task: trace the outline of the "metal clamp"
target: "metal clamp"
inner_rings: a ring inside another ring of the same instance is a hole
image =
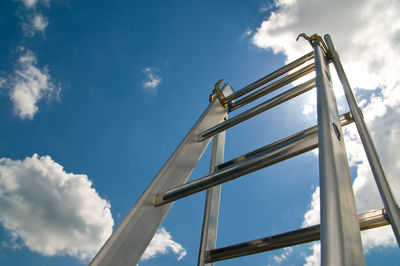
[[[225,79],[220,79],[215,83],[214,88],[212,92],[209,97],[209,102],[212,102],[215,98],[214,94],[216,95],[220,102],[224,107],[227,107],[228,105],[225,101],[226,98],[223,93],[221,89],[220,90],[220,85],[224,80]]]
[[[309,36],[304,33],[301,33],[297,36],[296,41],[298,41],[300,37],[302,37],[309,42],[312,47],[314,47],[315,43],[319,43],[321,44],[324,51],[326,55],[328,55],[330,59],[331,57],[331,56],[328,48],[322,38],[322,37],[317,34],[312,34],[314,35]]]

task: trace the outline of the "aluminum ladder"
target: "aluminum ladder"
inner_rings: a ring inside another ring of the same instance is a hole
[[[220,90],[221,79],[216,85],[210,99],[210,104],[203,114],[155,177],[149,186],[93,259],[89,265],[136,265],[165,217],[174,201],[198,192],[207,190],[203,224],[198,265],[213,265],[213,262],[305,243],[321,239],[321,265],[366,265],[359,231],[389,224],[391,225],[398,243],[400,243],[400,212],[381,165],[376,151],[343,69],[337,53],[329,35],[324,36],[325,41],[319,36],[315,34],[310,37],[304,34],[299,34],[310,42],[313,51],[243,88],[236,92],[227,84]],[[321,224],[225,247],[216,248],[216,240],[220,193],[220,184],[309,151],[319,146],[320,202]],[[223,161],[226,130],[244,121],[314,88],[317,90],[317,103],[318,125],[307,129],[226,162]],[[352,122],[356,124],[384,205],[383,209],[357,214],[347,158],[343,137],[342,127]],[[315,77],[276,96],[242,113],[227,120],[227,114],[312,72],[315,71]],[[328,64],[333,62],[343,87],[351,111],[339,116]],[[210,171],[209,175],[187,183],[188,178],[198,162],[210,141],[212,136],[213,140]]]

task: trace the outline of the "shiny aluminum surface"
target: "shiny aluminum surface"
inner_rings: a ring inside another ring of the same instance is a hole
[[[207,130],[199,135],[199,141],[203,140],[230,128],[259,114],[274,107],[295,97],[310,90],[315,87],[315,79],[311,79],[293,88],[270,99],[236,116],[213,127]]]
[[[229,112],[233,111],[257,99],[278,89],[284,86],[289,84],[294,81],[314,71],[314,63],[312,63],[308,65],[270,84],[262,88],[257,91],[242,98],[236,101],[231,103],[231,108],[230,106]]]
[[[221,186],[217,185],[208,189],[207,189],[202,230],[199,254],[198,263],[199,266],[212,266],[214,263],[209,263],[205,264],[205,256],[207,250],[215,249],[217,236],[218,222],[220,200]],[[213,137],[213,143],[211,155],[210,166],[210,173],[212,173],[216,170],[216,166],[222,163],[224,156],[225,140],[225,136],[226,132],[221,132]]]
[[[214,100],[206,110],[156,176],[146,190],[103,246],[91,262],[90,265],[136,265],[159,227],[172,204],[167,204],[157,208],[154,207],[154,198],[157,193],[185,183],[200,159],[208,144],[209,140],[202,142],[198,142],[197,138],[198,134],[222,121],[227,112],[227,108],[223,107],[218,100]],[[233,91],[229,85],[225,85],[223,90],[225,95],[230,95]]]
[[[319,143],[319,164],[320,186],[320,201],[321,231],[320,235],[321,241],[321,265],[333,266],[348,265],[365,265],[363,250],[356,211],[355,202],[347,156],[344,144],[343,133],[339,122],[338,111],[327,60],[325,55],[318,41],[313,41],[315,57],[316,84],[317,90],[318,135]]]
[[[207,252],[207,261],[212,262],[254,254],[287,247],[306,243],[319,240],[320,238],[320,224],[284,233],[237,244],[225,247],[218,248]],[[390,224],[386,213],[385,209],[379,209],[360,214],[358,216],[361,231],[364,230],[384,226]]]
[[[264,77],[252,83],[232,94],[226,97],[225,102],[229,102],[236,99],[253,90],[260,86],[261,86],[274,79],[288,72],[293,69],[310,60],[313,59],[314,55],[313,52],[311,52],[307,54],[288,64],[279,69]]]
[[[225,182],[285,160],[318,147],[318,130],[317,126],[315,126],[256,150],[217,166],[219,170],[206,176],[158,194],[155,201],[156,207],[176,200]],[[350,114],[342,115],[343,124],[346,124],[350,123]]]
[[[361,139],[378,188],[379,192],[389,216],[394,234],[397,240],[398,245],[400,245],[400,213],[398,205],[395,199],[387,179],[371,137],[355,98],[339,58],[332,41],[329,35],[325,35],[325,40],[330,51],[331,57],[343,87],[348,104],[350,109],[353,114],[356,126],[358,130]]]

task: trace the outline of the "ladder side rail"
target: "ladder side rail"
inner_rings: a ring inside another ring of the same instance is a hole
[[[355,123],[357,128],[372,171],[384,205],[388,213],[393,231],[397,240],[398,245],[400,245],[400,213],[399,208],[388,181],[378,155],[367,127],[364,121],[363,116],[359,108],[353,93],[349,82],[347,78],[340,60],[339,56],[329,35],[325,35],[325,40],[329,49],[331,58],[343,87],[349,107],[354,117]]]
[[[313,52],[311,52],[303,56],[273,72],[265,76],[241,89],[226,97],[225,96],[225,101],[226,103],[232,101],[265,84],[297,67],[310,60],[314,58],[314,56]]]
[[[197,137],[199,133],[212,126],[221,122],[227,113],[227,109],[222,106],[218,100],[214,100],[208,107],[174,152],[155,177],[148,187],[102,247],[90,263],[90,265],[136,265],[168,212],[172,204],[168,204],[158,207],[154,207],[154,200],[157,193],[186,182],[207,147],[209,140],[202,142],[198,142]],[[225,85],[223,89],[224,94],[229,95],[233,92],[229,85]]]
[[[215,135],[228,129],[257,115],[261,113],[279,105],[314,88],[315,86],[315,80],[314,78],[305,82],[266,101],[238,115],[211,128],[205,131],[199,135],[199,142],[205,139]]]
[[[274,235],[229,246],[219,248],[207,251],[207,262],[214,262],[249,255],[297,245],[319,240],[320,238],[320,224],[276,235]],[[363,213],[358,215],[358,218],[360,226],[360,230],[366,230],[387,225],[391,224],[390,223],[385,209],[379,209]]]
[[[320,236],[321,240],[321,265],[365,265],[365,261],[356,211],[354,195],[352,188],[349,165],[344,144],[343,135],[338,116],[338,111],[330,76],[328,63],[319,41],[314,40],[312,43],[315,55],[315,64],[317,92],[318,131],[319,147],[320,202],[321,230]]]
[[[292,73],[291,73],[284,77],[266,86],[247,96],[236,101],[231,102],[229,112],[233,111],[245,105],[278,89],[293,82],[294,81],[314,71],[314,62],[308,65]]]
[[[212,266],[214,263],[209,263],[205,264],[205,256],[207,250],[211,250],[216,248],[216,243],[218,224],[219,211],[220,199],[221,187],[222,186],[218,185],[207,189],[202,230],[199,254],[198,265],[201,266]],[[214,136],[213,139],[212,150],[210,164],[210,174],[216,170],[216,166],[222,163],[224,158],[225,137],[226,133],[225,131]]]
[[[159,206],[185,197],[222,183],[229,181],[255,171],[282,161],[311,150],[318,147],[318,130],[317,125],[313,127],[295,134],[281,142],[281,140],[249,153],[250,156],[244,155],[240,156],[235,163],[229,165],[224,168],[220,169],[220,164],[218,167],[219,170],[206,176],[176,187],[159,193],[156,197],[155,205]],[[344,115],[343,123],[346,124],[350,123]]]

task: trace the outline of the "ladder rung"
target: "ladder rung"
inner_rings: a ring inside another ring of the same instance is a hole
[[[280,88],[312,72],[313,71],[315,66],[314,63],[312,63],[282,78],[270,84],[251,94],[243,98],[242,98],[235,102],[232,102],[230,107],[229,112],[233,111],[259,98]]]
[[[230,166],[230,165],[238,163],[246,159],[254,156],[266,150],[275,149],[276,146],[285,144],[287,145],[292,143],[304,137],[309,134],[317,134],[317,130],[318,130],[317,126],[315,126],[310,128],[292,135],[288,137],[258,149],[238,157],[221,164],[217,166],[218,171],[219,170]],[[341,125],[344,126],[348,125],[354,121],[350,112],[345,113],[340,116]],[[317,145],[315,148],[318,146],[318,142]]]
[[[250,84],[236,92],[226,97],[224,101],[229,102],[238,98],[264,84],[282,75],[299,66],[307,61],[308,61],[314,58],[314,54],[315,53],[311,52],[307,54],[286,65],[279,69],[260,79]]]
[[[205,261],[208,263],[238,257],[254,254],[287,247],[305,243],[315,241],[320,239],[320,225],[315,225],[309,227],[296,230],[259,239],[254,240],[216,249],[207,251]],[[390,224],[387,214],[385,209],[379,209],[363,213],[358,215],[359,222],[361,231]]]
[[[193,181],[160,193],[155,196],[155,205],[158,206],[171,202],[214,186],[231,180],[282,161],[311,150],[318,147],[318,127],[315,126],[295,134],[284,139],[276,142],[234,159],[218,166],[219,170],[199,179]],[[342,125],[350,124],[353,121],[349,112],[340,117]]]
[[[268,100],[240,114],[207,130],[199,135],[199,141],[203,141],[205,139],[213,136],[236,125],[249,119],[261,113],[274,107],[308,91],[315,87],[315,77],[291,89]]]

